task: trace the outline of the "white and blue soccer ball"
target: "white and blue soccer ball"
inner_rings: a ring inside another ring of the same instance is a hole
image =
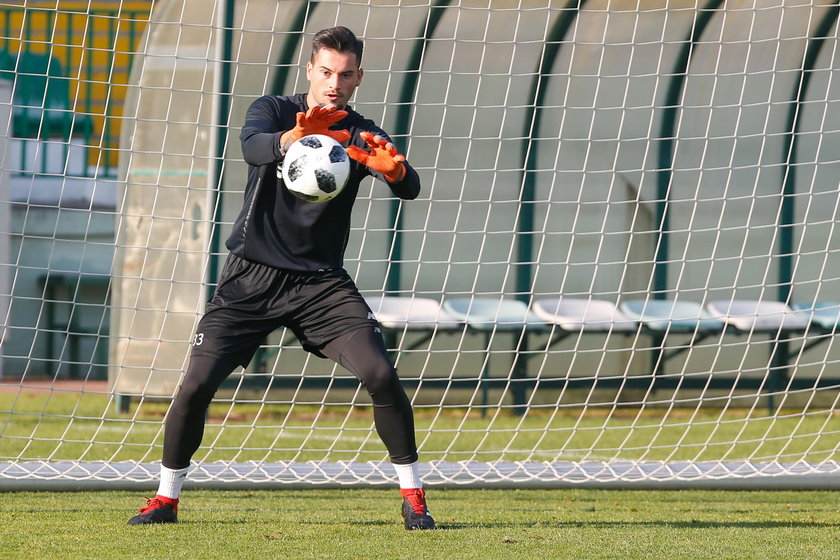
[[[324,202],[337,196],[346,185],[350,172],[349,157],[341,144],[329,136],[315,134],[302,137],[290,146],[283,161],[281,171],[285,186],[294,195],[303,200],[313,202]]]

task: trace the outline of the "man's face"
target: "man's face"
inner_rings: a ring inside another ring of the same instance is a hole
[[[355,53],[341,53],[328,49],[321,48],[313,60],[307,63],[306,73],[310,86],[307,98],[309,106],[333,104],[342,109],[346,106],[355,89],[361,82],[363,71],[359,68]]]

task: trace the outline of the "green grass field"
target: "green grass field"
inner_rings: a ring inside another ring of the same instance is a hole
[[[739,460],[822,461],[836,457],[840,435],[840,412],[831,410],[782,411],[770,418],[763,409],[620,409],[592,407],[531,409],[522,418],[508,411],[483,417],[474,410],[453,407],[441,413],[437,408],[416,408],[416,429],[423,460],[581,460]],[[36,460],[47,456],[54,460],[154,461],[160,458],[162,420],[168,404],[147,400],[127,414],[116,413],[107,395],[100,393],[50,392],[0,394],[0,459]],[[212,405],[203,446],[194,459],[204,461],[291,461],[326,460],[379,461],[385,456],[385,449],[373,430],[371,409],[337,405],[322,407],[217,402]]]
[[[184,494],[177,526],[128,527],[124,522],[143,504],[141,492],[109,492],[105,482],[101,492],[0,492],[0,559],[232,558],[337,559],[405,558],[474,559],[703,559],[832,559],[840,557],[840,491],[684,491],[557,489],[430,489],[430,506],[441,530],[423,533],[405,532],[399,518],[399,493],[394,489],[334,489],[234,491],[190,490]],[[782,411],[776,418],[760,418],[760,412],[741,410],[650,411],[581,409],[530,411],[525,418],[507,414],[482,416],[458,408],[439,412],[420,408],[416,421],[425,460],[447,456],[449,460],[498,458],[517,459],[536,449],[535,458],[576,459],[591,449],[591,457],[697,459],[779,457],[783,460],[822,460],[836,457],[840,419],[836,411],[817,411],[804,416]],[[159,460],[164,402],[145,402],[127,414],[115,413],[104,394],[25,393],[0,394],[0,457],[4,459]],[[385,449],[371,431],[370,409],[289,407],[215,403],[199,460],[281,460],[318,458],[380,460]],[[313,425],[320,429],[316,437],[306,437]],[[244,440],[253,451],[241,450]]]
[[[441,529],[424,533],[404,531],[399,521],[397,490],[372,489],[245,491],[188,491],[183,497],[178,525],[128,527],[124,522],[142,501],[137,493],[118,492],[70,493],[34,492],[0,494],[0,558],[29,559],[117,559],[124,558],[337,559],[408,558],[469,559],[677,559],[835,559],[840,551],[840,492],[794,492],[678,491],[446,489],[429,490],[430,505]]]

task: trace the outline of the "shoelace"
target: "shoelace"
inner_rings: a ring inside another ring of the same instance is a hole
[[[406,498],[415,513],[421,515],[425,515],[427,511],[424,492],[422,490],[418,490],[418,491],[406,496]]]
[[[156,509],[165,505],[162,501],[157,498],[150,498],[146,497],[146,506],[139,509],[140,514],[145,514],[152,510]]]

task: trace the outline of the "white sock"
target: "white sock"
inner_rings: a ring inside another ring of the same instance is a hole
[[[161,465],[160,474],[160,480],[159,487],[157,494],[174,499],[178,499],[183,485],[186,479],[189,467],[181,469],[171,469]]]
[[[423,484],[420,478],[418,466],[420,462],[415,462],[410,464],[393,464],[399,479],[399,485],[401,489],[419,488],[423,488]]]

